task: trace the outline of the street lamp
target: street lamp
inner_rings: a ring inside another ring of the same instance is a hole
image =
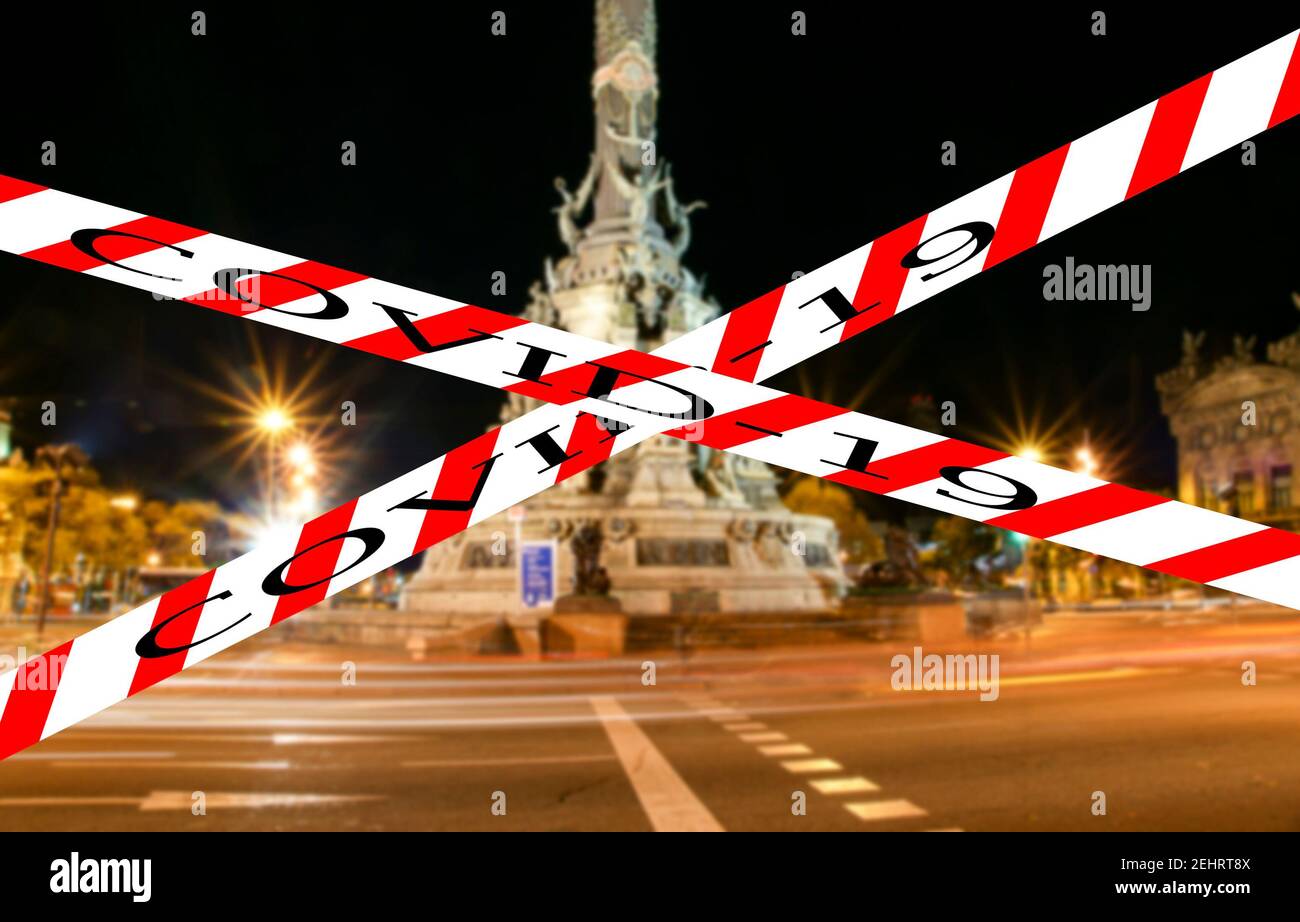
[[[123,511],[128,512],[134,511],[138,505],[138,501],[135,496],[127,494],[113,497],[109,500],[109,504],[112,508]]]
[[[304,442],[299,442],[290,448],[288,455],[290,462],[299,469],[303,470],[312,465],[312,452],[310,446]]]
[[[276,518],[275,501],[276,454],[279,434],[293,425],[292,419],[284,409],[276,406],[271,406],[262,411],[257,418],[257,426],[267,437],[267,492],[266,503],[268,520],[274,522]]]
[[[1077,451],[1075,455],[1076,459],[1079,463],[1078,472],[1088,476],[1094,476],[1098,468],[1097,461],[1088,447],[1084,446]]]
[[[1037,463],[1043,461],[1043,454],[1041,449],[1033,445],[1024,445],[1015,451],[1015,455],[1025,460]]]
[[[258,418],[258,424],[261,429],[272,434],[276,434],[292,425],[292,421],[284,410],[277,407],[271,407],[264,411]]]
[[[1077,472],[1089,476],[1095,476],[1099,468],[1099,462],[1092,450],[1088,430],[1084,429],[1082,443],[1075,453],[1075,457],[1078,463]]]
[[[38,611],[37,635],[39,640],[43,633],[50,600],[50,583],[55,540],[63,492],[66,482],[66,476],[87,465],[89,459],[78,446],[71,444],[41,446],[36,453],[36,462],[49,467],[54,475],[51,484],[51,499],[47,530],[46,551],[42,569],[41,596]]]

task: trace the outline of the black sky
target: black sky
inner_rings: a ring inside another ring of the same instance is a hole
[[[592,15],[588,2],[552,2],[277,8],[207,2],[208,36],[190,35],[191,4],[6,10],[0,172],[414,287],[514,313],[546,256],[561,252],[551,215],[554,176],[578,180],[591,148]],[[828,2],[664,2],[660,2],[660,155],[673,162],[680,195],[710,202],[695,218],[690,264],[725,308],[737,305],[829,260],[1293,29],[1296,17],[1239,5],[1213,16],[1108,8],[1108,36],[1090,35],[1091,6],[940,11],[923,3],[882,14],[871,5]],[[1300,124],[1293,122],[1258,138],[1258,166],[1244,167],[1231,151],[948,292],[806,365],[814,396],[847,401],[875,368],[893,369],[861,410],[902,420],[907,396],[921,391],[958,404],[958,432],[980,440],[1011,418],[1016,395],[1048,423],[1066,414],[1069,430],[1117,435],[1134,453],[1119,478],[1138,486],[1168,486],[1174,474],[1173,444],[1159,411],[1153,375],[1177,362],[1181,328],[1209,329],[1211,346],[1224,349],[1235,331],[1272,340],[1300,326],[1289,292],[1300,288]],[[225,433],[196,423],[217,409],[209,398],[177,383],[177,371],[217,381],[213,356],[248,362],[248,323],[5,255],[0,257],[0,394],[20,396],[20,441],[49,437],[23,409],[51,396],[62,400],[57,439],[83,442],[112,479],[144,485],[212,452]],[[490,389],[258,327],[261,342],[297,372],[328,349],[327,398],[358,403],[353,458],[331,497],[341,500],[429,459],[482,430],[500,402]],[[1120,304],[1043,302],[1042,268],[1069,255],[1082,262],[1152,264],[1154,307],[1144,314]],[[217,464],[192,464],[166,479],[173,495],[240,492]],[[808,13],[808,36],[790,35],[791,7]],[[958,166],[939,165],[942,141],[957,142]],[[507,12],[507,37],[489,34],[492,10]],[[57,142],[58,166],[40,166],[42,141]],[[342,141],[358,143],[358,166],[340,165]],[[508,296],[490,295],[491,272],[507,272]],[[791,373],[771,383],[792,390],[805,386]]]

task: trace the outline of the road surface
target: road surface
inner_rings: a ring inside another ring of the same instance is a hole
[[[631,656],[612,660],[529,661],[515,658],[413,661],[409,655],[370,649],[278,643],[272,638],[246,643],[0,764],[0,830],[224,830],[269,829],[396,830],[1300,830],[1300,630],[1291,618],[1150,618],[1096,615],[1053,618],[1028,644],[1015,637],[962,649],[1000,655],[999,698],[983,702],[978,691],[892,689],[890,657],[911,648],[869,644]],[[1257,685],[1242,685],[1244,661],[1255,662]],[[1095,791],[1105,795],[1106,814],[1094,814]]]

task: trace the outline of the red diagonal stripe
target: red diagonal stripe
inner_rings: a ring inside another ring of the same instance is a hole
[[[43,186],[0,174],[0,203],[2,203],[42,191],[47,188]]]
[[[826,475],[826,479],[848,486],[874,493],[886,494],[938,478],[940,468],[947,466],[978,467],[1009,456],[1005,453],[953,439],[945,440],[875,461],[867,466],[868,474],[845,470]],[[834,462],[838,458],[827,458]]]
[[[1163,96],[1157,102],[1126,196],[1130,198],[1166,180],[1180,171],[1212,74],[1207,75]]]
[[[494,455],[499,428],[496,428],[454,449],[445,456],[431,497],[436,499],[461,500],[470,498],[482,472],[482,467],[475,467]],[[472,513],[472,509],[464,511],[427,511],[413,553],[417,553],[467,527]]]
[[[728,314],[720,346],[711,370],[716,373],[751,382],[755,380],[763,353],[761,346],[769,340],[773,323],[786,286],[781,287],[733,310]]]
[[[291,586],[303,586],[308,588],[279,597],[271,621],[273,625],[323,600],[329,588],[329,578],[335,573],[345,541],[331,539],[348,531],[356,505],[355,499],[315,518],[303,526],[295,551],[296,556],[282,574],[285,584]]]
[[[841,341],[846,340],[892,317],[897,307],[909,271],[901,265],[901,260],[920,243],[926,220],[925,215],[875,240],[869,250],[866,264],[853,300],[854,308],[865,311],[842,325]],[[878,305],[868,310],[865,308],[878,301]]]
[[[1016,170],[983,266],[987,269],[1034,246],[1037,242],[1069,149],[1067,144]]]
[[[1148,568],[1200,583],[1206,583],[1300,554],[1300,535],[1274,528],[1267,528],[1260,531],[1156,562],[1144,564]]]
[[[714,449],[725,450],[765,437],[772,433],[784,433],[793,429],[847,413],[845,409],[796,395],[783,395],[776,398],[713,417],[670,431],[664,434],[699,442]]]
[[[1292,52],[1269,123],[1269,128],[1300,114],[1300,40],[1298,40]]]
[[[466,305],[425,318],[414,320],[412,324],[432,347],[436,347],[473,337],[478,333],[495,333],[529,324],[525,319],[472,305]],[[401,361],[418,356],[422,351],[396,326],[342,343],[342,345]],[[378,313],[380,308],[372,308]]]
[[[73,641],[69,641],[60,646],[19,666],[14,684],[0,718],[0,760],[39,741],[55,696]]]
[[[316,294],[304,282],[327,290],[331,290],[366,279],[366,276],[311,261],[304,261],[276,270],[269,270],[284,278],[255,274],[238,281],[235,286],[240,293],[255,300],[264,307],[276,307]],[[188,302],[225,313],[244,316],[255,312],[260,308],[220,289],[215,288],[183,299]],[[229,267],[253,269],[258,267]]]
[[[212,570],[160,596],[151,627],[156,627],[177,613],[185,611],[158,633],[157,641],[159,646],[165,648],[184,647],[193,641],[194,633],[204,606],[202,604],[211,594],[211,586],[216,571]],[[156,658],[140,658],[128,694],[133,695],[180,671],[184,666],[187,650],[183,650]]]
[[[1166,498],[1112,483],[1096,487],[987,520],[986,524],[1038,538],[1045,538],[1171,501]]]
[[[561,482],[608,459],[612,451],[614,440],[611,433],[602,427],[596,417],[589,413],[579,413],[565,449],[565,454],[575,456],[561,464],[557,472],[556,483]]]
[[[203,235],[203,231],[155,217],[144,216],[109,228],[135,237],[105,236],[96,241],[95,247],[106,259],[100,260],[76,248],[71,241],[64,241],[24,253],[25,257],[73,271],[82,272],[103,265],[108,261],[119,261],[129,257],[160,249],[165,245],[174,244]]]

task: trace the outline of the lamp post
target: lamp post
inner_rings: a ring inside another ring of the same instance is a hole
[[[38,608],[38,619],[37,632],[38,640],[43,634],[51,595],[50,586],[52,565],[56,534],[63,490],[65,485],[65,473],[72,473],[88,464],[88,458],[78,446],[71,444],[41,446],[36,453],[36,461],[49,467],[53,473],[51,484],[51,498],[47,529],[46,551],[42,568],[41,596]]]
[[[317,502],[317,492],[312,481],[316,471],[315,455],[312,447],[307,441],[299,441],[286,452],[287,459],[293,470],[289,484],[296,491],[290,511],[299,516],[306,517],[314,514]]]
[[[292,421],[285,411],[273,406],[264,411],[257,419],[258,428],[267,436],[267,496],[266,501],[268,522],[276,522],[276,491],[275,487],[278,440],[280,433],[292,426]]]
[[[1022,580],[1023,638],[1026,649],[1030,646],[1031,630],[1032,585],[1034,578],[1034,567],[1031,559],[1033,539],[1025,534],[1019,541],[1023,556],[1022,564],[1023,570]],[[1035,463],[1041,463],[1044,459],[1044,450],[1035,444],[1025,444],[1014,453],[1019,457]]]

